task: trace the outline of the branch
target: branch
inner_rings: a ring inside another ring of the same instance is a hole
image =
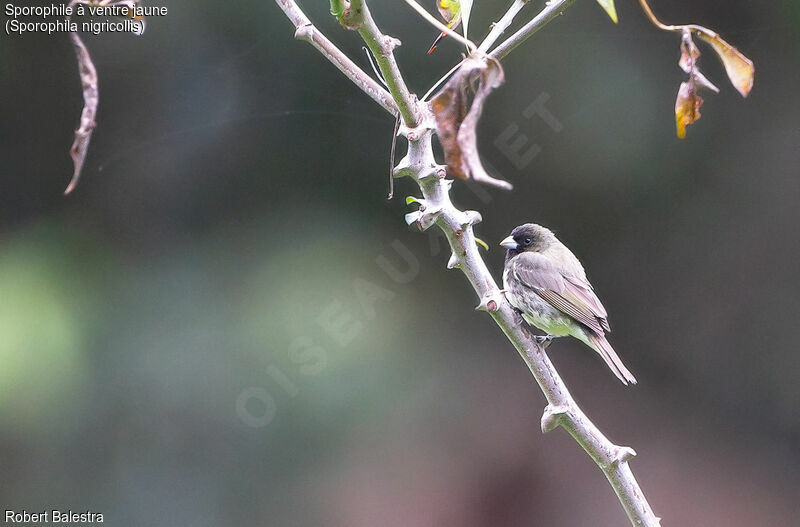
[[[499,288],[478,251],[472,227],[481,221],[481,215],[474,211],[460,211],[452,203],[448,192],[454,181],[445,179],[446,168],[436,162],[432,146],[432,138],[435,128],[434,119],[428,104],[419,102],[407,90],[388,45],[388,53],[381,53],[385,49],[381,44],[391,40],[379,32],[362,0],[358,0],[365,18],[359,32],[378,60],[381,70],[402,113],[411,115],[414,119],[403,117],[405,124],[399,132],[408,140],[408,152],[394,170],[394,177],[411,177],[418,185],[423,195],[419,201],[420,209],[407,215],[408,223],[423,230],[435,225],[442,229],[453,252],[447,267],[461,269],[480,299],[478,309],[487,311],[522,356],[548,401],[540,424],[544,433],[561,426],[580,444],[605,474],[633,525],[637,527],[659,527],[659,519],[654,515],[629,466],[629,460],[636,454],[630,447],[618,446],[608,440],[577,405],[543,349],[530,334]],[[527,25],[535,27],[522,36],[517,33],[499,47],[505,50],[504,55],[557,15],[559,10],[575,0],[554,1],[555,8],[548,7]],[[295,4],[290,0],[276,0],[281,6]]]
[[[353,22],[359,34],[372,53],[376,60],[389,90],[395,101],[403,121],[407,126],[415,127],[419,124],[418,102],[416,96],[412,95],[405,83],[394,56],[393,49],[401,44],[400,40],[382,34],[372,17],[367,5],[361,0],[356,0],[350,5],[353,12]]]
[[[551,0],[536,17],[526,24],[506,40],[497,46],[489,55],[496,59],[501,60],[517,47],[540,29],[557,17],[561,15],[563,10],[570,6],[576,0]]]
[[[514,0],[514,2],[500,20],[492,26],[492,28],[489,33],[477,48],[483,53],[487,53],[491,47],[496,41],[505,31],[511,24],[516,16],[531,0]]]
[[[447,267],[462,269],[480,299],[478,309],[487,311],[522,356],[545,396],[548,403],[541,420],[542,431],[546,433],[560,426],[568,432],[600,467],[617,495],[632,524],[637,527],[658,527],[661,521],[654,514],[631,470],[628,462],[636,454],[632,448],[616,445],[609,441],[578,406],[543,349],[529,333],[523,322],[501,292],[478,251],[472,226],[482,220],[480,214],[473,211],[460,211],[450,202],[449,191],[452,181],[444,179],[445,167],[436,164],[431,146],[433,123],[428,120],[421,129],[400,131],[409,141],[409,152],[396,169],[396,176],[410,176],[417,182],[423,194],[422,204],[425,209],[417,216],[411,215],[415,225],[423,229],[435,223],[444,233],[453,252]]]
[[[299,7],[294,0],[275,0],[296,28],[295,38],[309,42],[326,58],[338,68],[342,73],[376,102],[390,113],[397,115],[398,109],[393,96],[389,93],[343,53],[315,27]]]

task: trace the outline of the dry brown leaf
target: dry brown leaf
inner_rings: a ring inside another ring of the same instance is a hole
[[[720,58],[725,68],[729,78],[732,84],[743,97],[747,97],[753,87],[755,70],[753,62],[724,40],[717,34],[705,28],[698,27],[696,31],[699,37],[711,45]]]
[[[508,182],[491,177],[486,171],[481,162],[477,146],[477,125],[481,115],[486,97],[504,81],[503,70],[499,63],[493,60],[467,59],[461,67],[437,94],[433,98],[431,103],[436,120],[437,135],[444,150],[448,173],[454,177],[473,180],[510,190],[513,186]],[[473,82],[478,83],[470,105],[469,97]]]
[[[687,125],[694,123],[700,116],[699,109],[704,100],[697,93],[698,87],[706,88],[719,93],[718,88],[707,79],[699,70],[697,66],[697,61],[701,55],[693,41],[691,31],[686,27],[682,32],[681,51],[681,56],[678,63],[681,69],[688,74],[688,79],[680,85],[675,106],[675,112],[677,128],[677,134],[680,139],[685,138]]]
[[[444,151],[448,174],[461,179],[467,179],[468,175],[463,169],[462,154],[458,144],[458,134],[460,126],[466,116],[467,110],[467,98],[465,90],[460,81],[456,82],[457,73],[431,100],[432,107],[436,120],[437,136]]]
[[[82,86],[84,105],[81,116],[79,128],[75,132],[75,137],[70,152],[74,166],[74,170],[72,178],[64,193],[69,194],[75,187],[80,177],[90,142],[92,133],[96,124],[95,119],[99,98],[97,73],[88,51],[78,34],[73,32],[70,36],[75,49]]]
[[[675,110],[677,130],[678,137],[682,139],[686,137],[686,126],[695,122],[701,115],[699,109],[704,100],[697,94],[696,88],[693,82],[690,80],[682,83],[679,89],[675,106]]]

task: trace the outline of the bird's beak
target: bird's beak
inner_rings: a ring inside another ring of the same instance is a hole
[[[517,250],[519,247],[516,241],[510,236],[508,236],[508,237],[501,241],[499,245],[512,250]]]

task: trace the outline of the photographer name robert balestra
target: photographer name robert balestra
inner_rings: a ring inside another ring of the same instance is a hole
[[[55,509],[48,511],[34,512],[30,512],[26,510],[18,511],[5,509],[4,514],[4,519],[6,524],[27,524],[34,523],[43,524],[47,523],[70,524],[99,523],[104,523],[103,514],[90,511],[75,511],[69,510],[63,511]]]

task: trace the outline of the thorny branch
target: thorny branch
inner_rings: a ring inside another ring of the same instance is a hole
[[[432,147],[435,124],[430,107],[408,91],[393,54],[397,41],[382,34],[373,20],[363,0],[358,2],[359,13],[353,13],[354,0],[341,18],[347,18],[346,26],[357,30],[374,55],[403,119],[400,134],[408,140],[408,152],[394,170],[395,177],[410,177],[418,184],[423,197],[418,200],[421,209],[406,216],[409,223],[423,229],[436,225],[444,232],[453,251],[447,268],[460,268],[480,298],[478,309],[487,311],[522,356],[545,396],[547,403],[541,422],[543,433],[561,426],[578,442],[605,474],[633,525],[639,527],[658,527],[660,522],[653,512],[630,469],[629,460],[636,454],[630,447],[618,446],[607,439],[578,406],[543,349],[530,334],[497,285],[479,252],[472,227],[482,219],[478,212],[458,210],[450,201],[449,190],[454,181],[445,179],[446,167],[436,162]],[[550,21],[574,0],[553,1],[530,22],[500,45],[491,55],[497,58],[503,57],[534,32]],[[318,34],[293,0],[276,0],[295,26]],[[505,27],[497,28],[495,39],[505,28],[513,16],[503,17]],[[360,74],[358,70],[347,74],[350,79]],[[520,2],[514,2],[513,9],[521,8]],[[326,57],[330,58],[331,52],[327,49]]]

